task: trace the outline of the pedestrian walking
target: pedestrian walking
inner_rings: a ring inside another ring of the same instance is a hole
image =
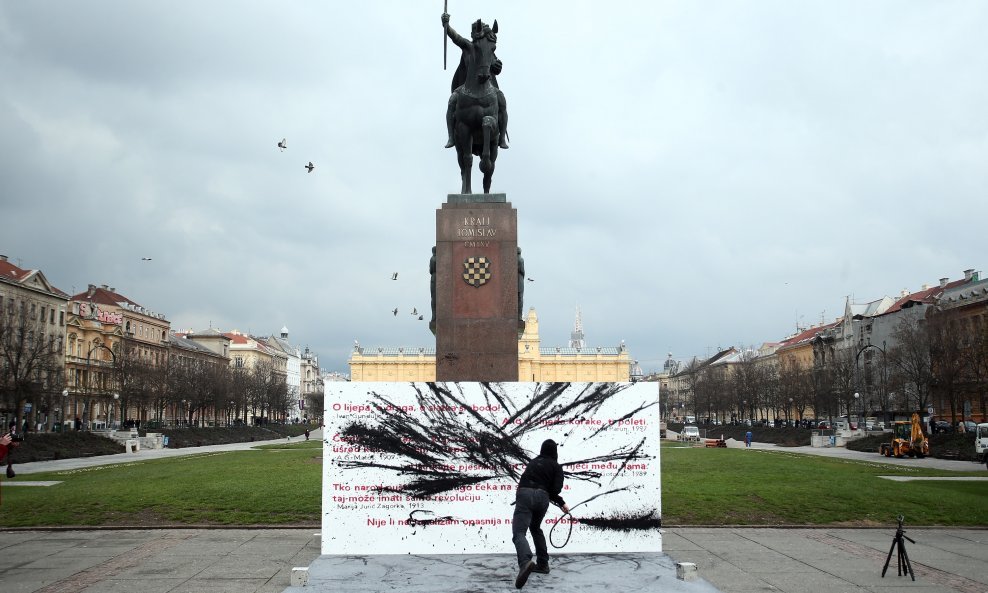
[[[542,443],[539,455],[529,463],[519,479],[512,522],[512,540],[516,549],[519,572],[515,581],[516,589],[522,589],[532,572],[549,574],[549,558],[546,540],[541,525],[551,503],[561,508],[564,513],[569,513],[569,508],[560,496],[563,485],[564,477],[562,469],[558,462],[557,443],[549,438]],[[534,561],[532,550],[528,543],[526,532],[530,532],[535,546]]]
[[[751,447],[752,437],[752,431],[748,430],[745,435],[745,444],[746,448],[750,448]]]

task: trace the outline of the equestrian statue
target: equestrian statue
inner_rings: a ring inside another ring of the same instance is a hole
[[[470,40],[462,37],[449,24],[449,14],[444,12],[441,18],[446,36],[462,50],[460,62],[453,77],[446,118],[448,137],[446,148],[455,147],[462,180],[461,194],[471,194],[471,174],[474,154],[480,157],[480,169],[483,174],[483,193],[490,193],[491,181],[499,148],[507,150],[507,114],[504,96],[498,87],[496,76],[501,72],[502,64],[495,54],[498,26],[496,19],[491,27],[479,19],[472,24]]]

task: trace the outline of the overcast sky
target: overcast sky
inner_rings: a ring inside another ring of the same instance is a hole
[[[449,0],[452,26],[465,35],[474,19],[499,20],[500,85],[508,100],[511,148],[499,154],[493,185],[518,209],[519,237],[529,277],[524,304],[538,310],[543,346],[566,345],[578,305],[590,346],[626,345],[646,371],[659,369],[668,351],[683,359],[723,347],[781,340],[797,328],[839,316],[847,296],[861,303],[986,266],[984,235],[988,204],[988,3],[980,1],[771,2]],[[449,44],[449,69],[443,72],[441,3],[403,0],[338,2],[53,1],[0,2],[0,254],[25,268],[37,268],[66,293],[103,283],[169,319],[173,329],[235,328],[266,336],[288,326],[291,341],[319,352],[323,368],[344,371],[355,338],[364,346],[434,345],[426,324],[409,313],[429,310],[429,257],[435,238],[435,210],[460,186],[454,151],[444,149],[446,101],[459,50]]]

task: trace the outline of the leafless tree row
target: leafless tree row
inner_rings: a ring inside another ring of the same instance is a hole
[[[74,397],[87,403],[108,401],[114,393],[118,394],[116,418],[192,425],[250,423],[259,418],[278,421],[287,417],[290,406],[295,405],[298,394],[290,393],[284,376],[274,373],[271,365],[262,363],[250,368],[230,368],[223,359],[214,361],[198,358],[173,359],[166,364],[153,365],[126,345],[114,358],[107,383],[96,385],[71,385]],[[58,417],[56,410],[68,404],[61,391],[66,388],[63,335],[44,333],[45,326],[30,319],[23,313],[8,314],[4,310],[0,316],[0,410],[9,418],[15,418],[19,426],[29,417],[32,430],[36,422],[42,422],[45,430],[51,430]]]
[[[886,350],[868,344],[850,348],[836,349],[817,357],[813,367],[801,366],[793,357],[779,356],[759,357],[754,349],[744,350],[737,359],[727,364],[709,364],[697,359],[690,361],[678,375],[677,388],[663,395],[670,407],[684,406],[702,420],[729,422],[750,419],[798,421],[808,417],[819,419],[864,414],[888,418],[933,406],[939,418],[950,418],[952,423],[964,418],[964,402],[972,402],[975,408],[986,409],[988,386],[988,334],[985,327],[944,316],[931,315],[919,323],[900,323],[893,335],[893,345]]]

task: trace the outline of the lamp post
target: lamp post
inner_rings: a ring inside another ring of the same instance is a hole
[[[64,432],[65,424],[65,418],[68,411],[68,400],[69,392],[67,388],[62,390],[63,402],[61,407],[62,411],[62,415],[60,425],[59,432]]]
[[[857,392],[855,392],[854,395],[855,402],[857,402],[860,398],[860,394]],[[850,428],[850,409],[848,412],[848,428]],[[861,417],[859,417],[859,426],[861,422]]]
[[[883,408],[887,410],[889,398],[885,395],[887,366],[886,342],[882,341],[882,347],[869,342],[858,350],[855,356],[855,362],[854,369],[856,378],[857,372],[857,368],[859,359],[862,353],[872,347],[882,353],[882,365],[880,377],[880,384],[879,401]],[[870,392],[871,388],[871,383],[869,380],[866,385],[866,392]],[[866,356],[866,364],[868,364],[868,359]],[[858,383],[855,380],[855,385]]]
[[[112,430],[113,428],[115,413],[116,402],[119,400],[119,393],[113,393],[113,400],[114,400],[111,404],[111,410],[110,417],[107,429]]]
[[[788,400],[789,404],[788,409],[788,414],[786,414],[790,417],[788,419],[790,422],[790,426],[793,426],[792,416],[793,408],[793,401],[794,401],[792,397],[791,396]]]

